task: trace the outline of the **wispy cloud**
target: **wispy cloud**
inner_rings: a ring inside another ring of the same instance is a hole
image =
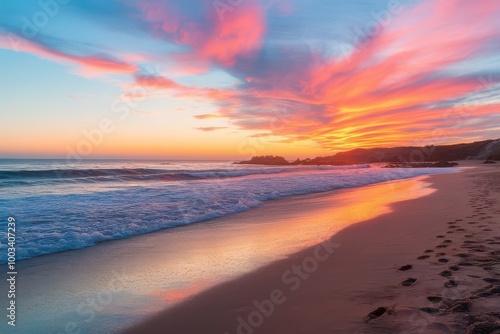
[[[427,0],[411,6],[405,4],[397,14],[391,14],[385,3],[373,1],[373,10],[379,17],[377,33],[369,36],[345,36],[349,31],[363,29],[374,19],[356,12],[357,1],[350,4],[333,3],[320,5],[315,1],[300,3],[290,0],[229,2],[231,7],[221,15],[212,0],[196,2],[176,0],[136,0],[129,2],[110,2],[105,8],[91,3],[85,5],[85,15],[98,15],[110,30],[119,27],[105,13],[114,7],[121,28],[128,33],[142,36],[157,47],[149,50],[107,49],[107,53],[69,50],[60,43],[50,43],[39,36],[35,39],[24,39],[18,49],[46,59],[78,67],[80,74],[126,74],[130,79],[125,85],[124,97],[135,99],[157,97],[156,93],[175,98],[214,104],[217,110],[195,116],[194,122],[220,118],[227,118],[232,127],[265,137],[262,133],[280,136],[282,142],[293,142],[306,139],[314,141],[326,149],[336,150],[357,147],[460,141],[466,138],[476,138],[498,126],[484,121],[488,117],[499,113],[498,101],[487,92],[500,81],[496,61],[490,60],[499,52],[500,4],[497,0],[485,0],[478,2],[451,0]],[[336,7],[351,7],[351,14],[332,22],[323,11]],[[209,78],[214,71],[223,71],[234,81],[233,85],[215,86]],[[145,62],[163,65],[167,70],[152,75],[140,70]],[[332,52],[332,46],[344,44],[349,43],[349,52],[342,54]],[[330,23],[337,34],[328,40],[326,25]],[[5,34],[0,39],[0,48],[11,48]],[[213,131],[227,127],[196,127],[202,131]],[[187,83],[186,77],[199,79],[196,84]],[[311,40],[324,42],[311,48]],[[146,53],[155,55],[150,57],[139,56]],[[135,91],[138,87],[148,91]]]
[[[209,132],[223,129],[227,129],[227,127],[198,127],[195,129],[202,131]]]
[[[77,65],[81,74],[86,75],[93,75],[101,73],[133,73],[139,69],[133,64],[129,64],[114,57],[103,53],[97,54],[82,54],[66,52],[34,40],[30,40],[14,34],[10,33],[8,34],[0,34],[0,48],[7,49],[15,49],[16,51],[34,54],[42,58],[57,62],[62,62],[71,65]]]

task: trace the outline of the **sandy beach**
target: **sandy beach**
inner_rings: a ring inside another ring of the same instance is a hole
[[[370,185],[265,201],[262,206],[238,213],[183,226],[123,239],[99,243],[91,247],[34,257],[18,262],[20,294],[16,298],[22,307],[20,320],[14,331],[5,324],[0,322],[0,332],[5,329],[15,333],[45,332],[50,333],[102,333],[119,332],[221,283],[236,279],[276,261],[323,242],[346,227],[391,212],[391,204],[398,201],[414,199],[434,192],[425,176],[421,176]],[[403,170],[378,170],[400,178],[410,177],[416,173]],[[6,279],[1,279],[0,289],[6,289]],[[2,277],[7,270],[4,264],[0,267]]]
[[[380,333],[492,333],[500,329],[498,306],[500,302],[500,209],[498,205],[500,197],[500,170],[497,165],[488,166],[471,163],[476,166],[459,173],[432,176],[427,179],[437,191],[428,196],[393,204],[391,212],[349,227],[334,235],[331,239],[231,281],[213,287],[165,311],[143,323],[128,329],[126,333]]]

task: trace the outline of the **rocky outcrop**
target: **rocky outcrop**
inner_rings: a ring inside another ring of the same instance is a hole
[[[445,161],[439,161],[441,162],[431,163],[392,163],[385,166],[383,167],[386,168],[437,168],[441,168],[454,167],[458,165],[458,163]]]
[[[251,159],[247,161],[236,162],[233,164],[248,164],[269,165],[289,165],[290,163],[284,158],[280,156],[275,156],[270,155],[266,156],[255,156],[251,158]]]
[[[453,161],[471,159],[496,160],[500,161],[500,139],[461,144],[434,146],[384,148],[362,149],[357,149],[345,152],[341,152],[330,156],[318,157],[312,159],[308,158],[303,160],[297,159],[291,163],[284,158],[279,156],[256,156],[247,161],[236,162],[239,164],[283,165],[330,165],[335,166],[359,164],[382,163],[380,162],[390,163],[387,167],[391,168],[412,167],[410,168],[429,167],[451,167],[456,165],[447,161]]]
[[[495,160],[500,161],[500,139],[499,139],[488,142],[478,153],[477,156],[478,159]]]

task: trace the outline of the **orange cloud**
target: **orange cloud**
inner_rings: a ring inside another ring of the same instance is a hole
[[[227,127],[197,127],[199,128],[195,128],[198,130],[208,132],[214,131],[216,130],[227,129]]]
[[[372,147],[382,145],[404,145],[410,142],[421,143],[446,142],[445,135],[451,141],[470,134],[468,123],[480,122],[479,118],[500,112],[498,105],[478,106],[460,117],[462,125],[457,124],[457,118],[448,116],[459,113],[461,99],[475,91],[482,92],[491,88],[481,83],[481,74],[473,71],[458,73],[452,71],[451,67],[473,59],[479,64],[481,57],[490,53],[489,45],[497,35],[497,17],[500,12],[500,2],[491,0],[478,3],[458,1],[439,0],[425,2],[413,9],[405,8],[406,12],[393,18],[392,22],[380,35],[367,40],[349,57],[344,59],[327,59],[319,55],[310,55],[311,63],[301,64],[287,58],[278,59],[280,66],[288,66],[288,71],[277,71],[268,63],[269,70],[256,77],[247,75],[243,88],[232,91],[215,91],[204,96],[220,102],[219,115],[232,119],[234,124],[243,129],[271,131],[274,135],[289,137],[291,141],[301,138],[309,138],[321,144],[324,148],[336,150],[359,147]],[[286,116],[275,116],[278,109],[286,110]]]
[[[197,119],[203,120],[204,119],[219,118],[223,117],[223,116],[216,114],[201,114],[203,115],[199,115],[193,116]]]

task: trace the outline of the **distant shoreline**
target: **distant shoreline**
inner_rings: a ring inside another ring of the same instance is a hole
[[[251,165],[274,166],[350,166],[369,165],[369,163],[341,163],[333,161],[322,161],[318,158],[311,160],[307,159],[303,161],[297,160],[291,163],[286,160],[282,157],[276,156],[254,156],[251,160],[247,161],[234,162],[233,164],[240,165]],[[382,168],[446,168],[459,166],[457,162],[440,161],[438,162],[398,162],[386,163]],[[492,163],[496,163],[493,160]]]
[[[302,159],[297,159],[291,162],[281,156],[275,156],[271,155],[263,156],[255,156],[246,161],[235,162],[235,164],[285,165],[331,165],[335,166],[376,163],[389,163],[394,164],[399,163],[412,165],[418,168],[421,163],[467,160],[495,160],[500,161],[500,139],[463,144],[414,147],[379,148],[365,149],[356,149],[338,153],[330,156]],[[451,167],[444,165],[442,166],[429,166],[432,167]]]

